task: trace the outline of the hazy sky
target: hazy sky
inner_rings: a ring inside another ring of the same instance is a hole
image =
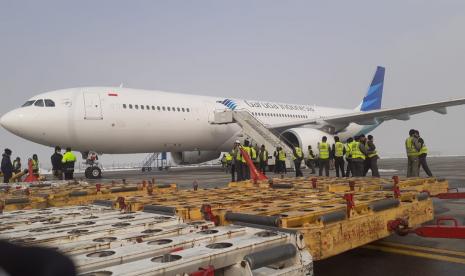
[[[270,1],[62,1],[0,1],[0,115],[17,107],[33,95],[55,89],[93,85],[107,85],[162,90],[185,93],[352,108],[358,105],[365,93],[376,66],[386,66],[383,107],[395,107],[465,96],[465,1]],[[404,140],[409,128],[419,128],[431,151],[447,154],[465,154],[464,106],[449,109],[449,114],[444,116],[434,113],[418,115],[409,121],[392,121],[385,123],[373,132],[381,155],[402,153]],[[34,152],[48,162],[51,149],[24,140],[0,129],[0,148],[8,147],[25,159]],[[139,160],[140,156],[105,156],[105,162]]]

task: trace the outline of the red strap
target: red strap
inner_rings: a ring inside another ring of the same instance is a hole
[[[250,157],[246,151],[241,147],[240,146],[240,150],[243,157],[246,161],[250,171],[251,178],[255,181],[268,180],[268,178],[259,171],[258,171]]]

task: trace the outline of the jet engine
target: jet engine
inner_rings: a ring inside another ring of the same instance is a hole
[[[322,137],[325,136],[327,137],[327,141],[330,145],[334,143],[334,136],[325,132],[316,129],[308,128],[294,128],[284,131],[282,134],[288,144],[299,145],[305,152],[310,144],[315,153],[317,153],[317,146],[319,142],[321,142]]]
[[[179,165],[196,164],[198,164],[216,159],[220,157],[221,153],[222,152],[214,151],[187,151],[183,152],[171,152],[171,155],[173,162]]]

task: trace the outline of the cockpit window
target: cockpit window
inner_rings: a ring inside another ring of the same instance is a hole
[[[48,107],[55,107],[55,102],[53,100],[49,99],[45,99],[44,102],[45,102],[45,106]]]
[[[32,100],[28,101],[21,106],[23,107],[32,106],[30,105],[34,104],[35,100]]]
[[[37,100],[34,105],[36,106],[43,107],[44,106],[44,102],[41,98],[40,100]]]

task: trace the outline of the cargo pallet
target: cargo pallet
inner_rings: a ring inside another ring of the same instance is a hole
[[[44,210],[23,210],[3,213],[0,231],[0,237],[11,242],[24,245],[38,245],[56,249],[70,257],[81,275],[213,275],[218,272],[224,275],[313,275],[312,259],[298,231],[283,231],[277,228],[271,229],[254,228],[235,225],[215,227],[212,222],[205,221],[185,222],[179,217],[161,215],[145,212],[121,212],[105,206],[89,205],[63,208],[48,208]]]
[[[320,260],[386,237],[396,230],[391,226],[393,221],[402,221],[404,227],[414,227],[433,219],[433,206],[430,196],[439,196],[447,192],[448,184],[446,180],[433,178],[423,179],[419,178],[413,179],[344,178],[309,177],[307,178],[283,178],[255,182],[250,181],[230,183],[229,187],[216,189],[178,190],[168,189],[155,193],[144,192],[115,197],[99,197],[98,203],[123,212],[133,212],[142,211],[163,216],[176,217],[187,222],[210,221],[218,226],[241,225],[254,228],[267,227],[300,232],[314,260]]]
[[[150,195],[155,193],[158,194],[166,192],[172,192],[177,190],[176,184],[154,185],[144,181],[139,184],[117,184],[119,183],[89,185],[85,182],[70,183],[62,181],[63,182],[50,182],[35,184],[16,184],[12,187],[4,188],[0,194],[0,211],[8,211],[26,209],[38,209],[50,207],[56,207],[80,205],[91,203],[96,200],[115,200],[120,197]]]

